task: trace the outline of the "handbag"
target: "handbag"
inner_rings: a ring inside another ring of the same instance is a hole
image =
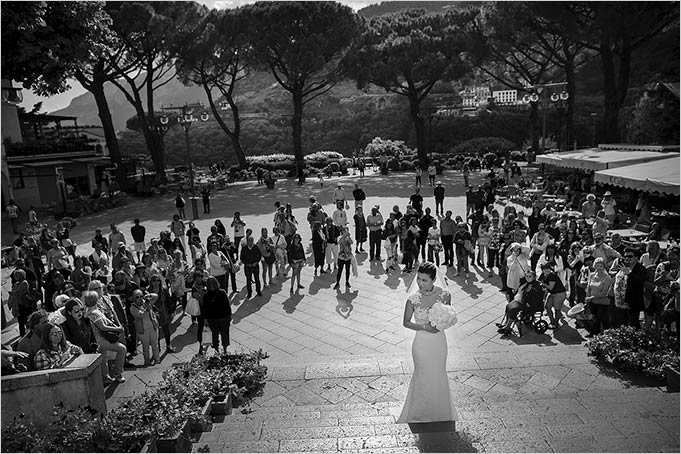
[[[187,302],[186,309],[185,308],[186,313],[192,316],[200,316],[201,312],[200,305],[197,299],[193,297],[189,297]]]
[[[26,299],[31,303],[35,303],[42,300],[42,292],[38,290],[30,287],[26,295]]]
[[[121,332],[112,331],[104,330],[99,330],[104,339],[111,343],[115,343],[119,342]]]
[[[272,253],[268,256],[264,257],[264,262],[265,260],[266,264],[270,265],[274,263],[276,259],[273,253]]]

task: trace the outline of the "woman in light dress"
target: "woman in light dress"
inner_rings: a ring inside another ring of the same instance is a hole
[[[451,306],[451,296],[437,274],[437,268],[433,263],[424,262],[418,268],[415,280],[417,287],[413,285],[405,305],[403,325],[416,332],[412,346],[412,355],[414,363],[414,372],[410,383],[406,400],[397,423],[418,423],[444,421],[456,421],[458,417],[450,392],[448,378],[446,373],[447,343],[445,333],[433,327],[428,320],[428,311],[433,304],[439,302]]]

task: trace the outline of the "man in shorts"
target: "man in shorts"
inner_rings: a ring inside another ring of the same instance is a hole
[[[134,224],[131,228],[131,234],[133,238],[134,244],[134,251],[137,257],[137,261],[140,262],[141,258],[144,254],[146,250],[145,239],[146,230],[144,226],[140,225],[140,220],[141,219],[137,218],[133,220]]]

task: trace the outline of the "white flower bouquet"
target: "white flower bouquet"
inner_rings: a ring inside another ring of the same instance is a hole
[[[456,312],[452,306],[438,302],[433,304],[429,310],[428,315],[429,320],[432,326],[439,330],[443,330],[454,326],[458,321]]]

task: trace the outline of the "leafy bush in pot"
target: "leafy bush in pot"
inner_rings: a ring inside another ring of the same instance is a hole
[[[619,369],[635,372],[641,372],[647,375],[655,377],[661,380],[665,379],[665,370],[667,366],[677,370],[679,369],[678,341],[665,339],[641,329],[626,326],[607,330],[591,339],[587,344],[589,355],[613,365]]]

